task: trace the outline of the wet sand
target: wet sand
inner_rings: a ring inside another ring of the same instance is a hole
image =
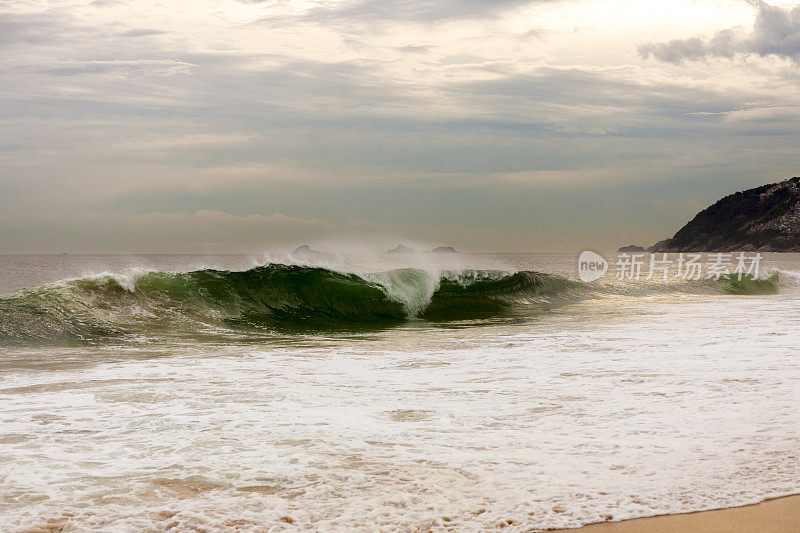
[[[563,531],[573,533],[680,533],[684,532],[701,533],[794,533],[800,531],[800,495],[765,501],[758,504],[741,507],[676,515],[668,515],[617,522],[601,523]]]

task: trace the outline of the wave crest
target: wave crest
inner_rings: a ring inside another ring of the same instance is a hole
[[[590,285],[543,273],[468,270],[455,272],[431,272],[415,269],[403,269],[359,275],[334,271],[319,267],[273,264],[244,271],[202,270],[184,273],[134,270],[64,281],[38,288],[22,290],[0,300],[0,341],[46,340],[93,340],[124,335],[159,335],[205,332],[241,332],[267,330],[286,323],[302,326],[323,326],[333,324],[374,324],[398,322],[416,317],[428,320],[451,320],[494,316],[514,311],[529,312],[532,305],[539,308],[609,293],[618,293],[613,286]],[[742,294],[767,293],[777,291],[777,276],[766,280],[723,280],[711,286],[711,290]],[[708,290],[709,284],[692,285],[691,290]]]

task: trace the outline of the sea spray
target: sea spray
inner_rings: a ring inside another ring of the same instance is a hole
[[[365,279],[379,285],[384,288],[388,297],[403,304],[409,317],[417,317],[430,303],[432,296],[439,287],[441,275],[437,270],[436,272],[407,268],[377,273],[369,273],[364,275]]]
[[[117,272],[104,272],[93,274],[88,274],[80,278],[76,278],[57,282],[63,285],[66,283],[79,283],[84,282],[95,283],[114,282],[128,292],[135,292],[137,281],[144,276],[157,271],[136,267]]]

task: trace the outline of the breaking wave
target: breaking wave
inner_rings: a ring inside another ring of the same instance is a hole
[[[122,336],[147,336],[182,333],[265,331],[286,324],[300,327],[339,324],[375,324],[399,322],[413,318],[440,321],[490,317],[510,313],[525,313],[572,301],[614,293],[617,289],[600,285],[590,285],[543,273],[466,270],[458,272],[432,272],[409,268],[376,273],[360,274],[338,272],[318,267],[272,264],[245,271],[202,270],[184,273],[136,270],[63,281],[41,287],[19,291],[0,299],[0,341],[50,340],[54,341],[91,340]],[[692,285],[692,290],[749,294],[777,292],[778,279],[776,275],[768,279],[728,279]],[[688,290],[682,286],[674,290]]]

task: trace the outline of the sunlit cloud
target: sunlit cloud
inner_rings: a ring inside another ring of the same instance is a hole
[[[772,55],[793,60],[800,64],[800,7],[786,9],[770,5],[765,2],[752,0],[751,2],[758,11],[754,26],[749,32],[741,28],[733,28],[720,31],[708,40],[699,37],[672,40],[667,42],[642,44],[639,48],[640,55],[646,59],[652,57],[661,61],[673,63],[680,63],[686,60],[698,60],[711,57],[733,58],[738,55],[756,54],[763,57]]]

